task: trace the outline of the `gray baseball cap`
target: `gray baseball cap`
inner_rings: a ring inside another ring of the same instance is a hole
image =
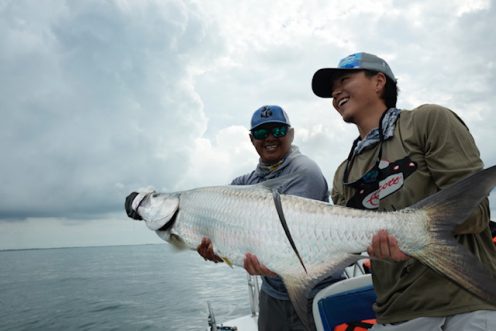
[[[337,68],[323,68],[318,70],[314,75],[312,81],[312,89],[315,95],[324,98],[331,98],[332,94],[331,85],[336,76],[344,71],[363,70],[371,70],[381,72],[390,78],[395,82],[397,81],[391,69],[385,60],[375,55],[363,52],[348,55],[339,62]]]

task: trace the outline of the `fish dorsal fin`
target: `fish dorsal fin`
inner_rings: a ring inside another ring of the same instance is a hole
[[[288,291],[289,297],[300,319],[307,330],[313,330],[312,302],[309,301],[312,289],[324,280],[332,275],[336,277],[342,273],[344,268],[364,258],[364,256],[353,254],[341,254],[332,256],[329,260],[322,264],[312,266],[308,269],[308,273],[301,272],[301,268],[289,271],[287,274],[280,274]]]

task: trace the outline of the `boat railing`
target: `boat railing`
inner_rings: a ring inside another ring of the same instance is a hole
[[[364,255],[364,259],[360,260],[352,265],[344,269],[343,276],[346,278],[351,278],[367,274],[367,270],[366,272],[364,265],[364,262],[366,262],[368,258],[368,256]]]
[[[258,314],[259,304],[259,278],[258,276],[254,276],[247,274],[248,284],[249,298],[250,302],[251,316],[255,316]]]

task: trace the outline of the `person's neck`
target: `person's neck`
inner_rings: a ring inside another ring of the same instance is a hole
[[[359,134],[361,139],[364,139],[367,135],[370,132],[374,129],[379,127],[379,123],[381,118],[383,114],[388,108],[383,104],[377,106],[370,109],[367,114],[363,118],[354,120],[359,132]]]

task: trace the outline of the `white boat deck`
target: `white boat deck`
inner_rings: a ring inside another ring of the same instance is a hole
[[[242,331],[254,331],[258,330],[257,321],[257,316],[253,316],[247,315],[249,316],[245,316],[224,322],[218,327],[218,331],[223,331],[221,327],[235,327],[237,328],[233,330]]]

